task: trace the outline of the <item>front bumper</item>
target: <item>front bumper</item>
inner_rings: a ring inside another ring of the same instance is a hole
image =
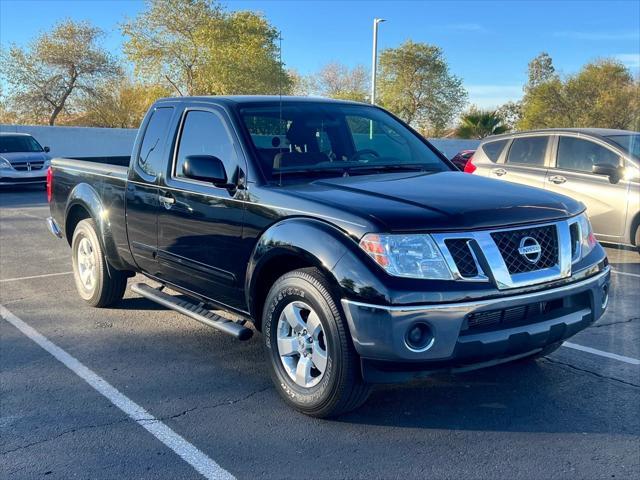
[[[44,167],[36,170],[26,171],[21,171],[10,169],[6,169],[0,170],[0,185],[19,185],[45,183],[46,182],[47,168]]]
[[[584,280],[554,288],[530,293],[468,302],[413,306],[386,306],[361,303],[343,299],[342,303],[356,350],[365,361],[411,364],[411,370],[440,370],[444,367],[460,367],[494,361],[501,358],[515,358],[570,337],[600,318],[606,308],[610,277],[610,267],[606,266],[602,271]],[[434,338],[428,346],[418,351],[409,347],[407,343],[407,331],[417,323],[427,324]],[[528,308],[534,304],[541,310],[538,315],[510,323],[509,316],[520,307]],[[488,328],[480,322],[470,328],[470,318],[483,318],[483,313],[485,318],[503,318]],[[547,305],[553,307],[546,312]]]

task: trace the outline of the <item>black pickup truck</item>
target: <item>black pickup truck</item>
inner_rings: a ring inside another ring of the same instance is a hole
[[[532,188],[464,174],[408,126],[381,108],[350,102],[284,97],[188,97],[158,100],[148,112],[139,131],[128,168],[114,164],[55,158],[48,173],[49,229],[70,244],[76,285],[81,298],[96,308],[115,304],[123,297],[128,278],[140,273],[160,284],[158,288],[141,282],[130,285],[134,292],[242,340],[252,337],[247,320],[261,333],[276,389],[290,405],[311,416],[326,417],[353,409],[364,402],[373,383],[404,381],[442,371],[456,372],[545,355],[600,317],[608,304],[610,271],[605,253],[595,239],[583,205],[567,197]]]

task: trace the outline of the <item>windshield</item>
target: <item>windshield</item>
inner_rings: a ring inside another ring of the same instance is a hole
[[[619,145],[636,158],[640,158],[640,134],[627,134],[623,135],[615,135],[608,136],[606,137]]]
[[[409,170],[434,171],[446,171],[451,170],[431,148],[406,127],[382,110],[364,105],[356,105],[325,103],[275,103],[267,105],[241,109],[241,116],[256,148],[263,171],[269,179],[290,175],[336,175]]]
[[[29,152],[43,152],[43,149],[37,141],[33,137],[20,135],[12,136],[10,135],[6,136],[2,135],[0,138],[0,153]]]

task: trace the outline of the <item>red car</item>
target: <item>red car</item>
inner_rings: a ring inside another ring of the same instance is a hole
[[[455,165],[459,170],[464,171],[465,166],[469,160],[475,152],[475,150],[462,150],[451,159],[451,162],[455,164]]]

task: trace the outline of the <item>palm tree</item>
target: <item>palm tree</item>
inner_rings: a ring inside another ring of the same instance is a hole
[[[510,129],[504,123],[502,118],[496,111],[479,109],[472,107],[470,110],[462,115],[460,125],[456,128],[455,133],[458,138],[477,139],[481,139],[491,135],[495,135],[507,132]]]

